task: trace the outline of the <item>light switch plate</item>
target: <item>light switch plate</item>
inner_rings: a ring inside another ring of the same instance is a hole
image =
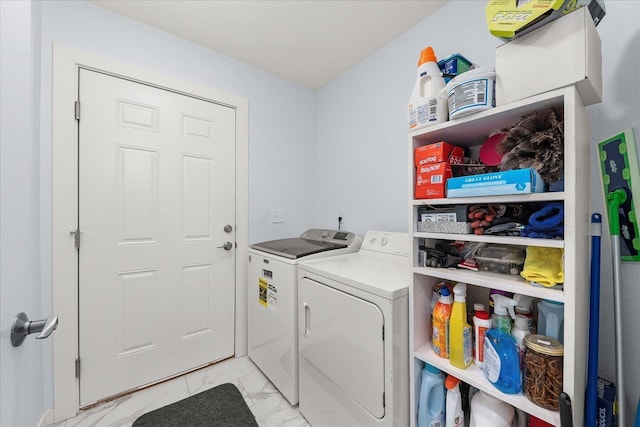
[[[271,213],[271,223],[284,223],[285,221],[285,212],[283,208],[272,208]]]

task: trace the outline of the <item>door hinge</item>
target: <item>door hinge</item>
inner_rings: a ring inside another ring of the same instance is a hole
[[[79,252],[80,246],[80,239],[82,232],[78,229],[71,231],[70,234],[73,235],[74,239],[74,243],[76,250],[78,250]]]
[[[79,101],[75,101],[75,118],[76,120],[80,120],[80,103]]]
[[[75,377],[78,378],[80,377],[80,358],[77,358],[75,361]]]

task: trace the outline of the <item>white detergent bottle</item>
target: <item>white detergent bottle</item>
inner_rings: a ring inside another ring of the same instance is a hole
[[[471,408],[470,427],[513,427],[515,420],[515,409],[510,405],[482,391],[478,391],[471,401]]]
[[[415,85],[408,106],[408,110],[409,130],[415,130],[427,126],[447,121],[448,117],[448,105],[446,99],[440,98],[439,94],[446,85],[442,73],[437,64],[437,60],[432,47],[429,46],[422,50],[418,64],[417,77]]]
[[[446,427],[464,427],[464,413],[462,409],[462,402],[461,393],[459,387],[459,379],[450,375],[448,375],[445,381],[445,386],[447,389],[446,397],[445,414]]]

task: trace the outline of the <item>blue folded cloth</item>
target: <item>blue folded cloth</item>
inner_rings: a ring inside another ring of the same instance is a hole
[[[555,238],[564,234],[564,229],[563,225],[564,217],[564,208],[562,203],[554,202],[546,205],[541,209],[533,213],[530,217],[527,224],[521,232],[521,236],[536,238]]]

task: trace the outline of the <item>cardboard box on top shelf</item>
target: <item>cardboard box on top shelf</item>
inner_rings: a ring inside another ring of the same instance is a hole
[[[435,163],[447,162],[451,164],[460,164],[464,163],[464,151],[462,147],[455,146],[444,141],[443,141],[415,148],[414,153],[414,158],[415,166],[419,167],[426,164]]]
[[[505,41],[509,41],[525,34],[583,7],[587,8],[596,27],[606,14],[604,0],[489,0],[485,8],[485,12],[489,33]]]
[[[594,22],[587,7],[583,7],[496,48],[496,105],[498,106],[563,87],[575,85],[585,107],[602,101],[602,67],[601,44]]]

